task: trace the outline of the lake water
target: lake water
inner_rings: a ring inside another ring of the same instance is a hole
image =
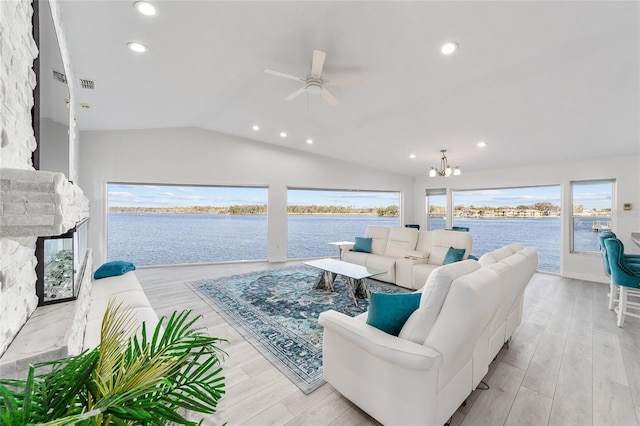
[[[267,217],[263,215],[210,215],[109,213],[108,260],[128,260],[139,266],[150,265],[215,262],[241,260],[264,260],[267,256]],[[559,273],[560,255],[560,218],[483,219],[469,218],[455,218],[455,226],[468,226],[474,238],[473,254],[478,256],[514,242],[537,248],[539,256],[539,270]],[[374,216],[312,215],[289,215],[287,257],[295,258],[338,256],[338,248],[327,243],[334,241],[353,241],[356,236],[363,236],[368,225],[398,226],[400,219]],[[598,233],[591,231],[593,219],[576,220],[575,246],[585,250],[598,251]],[[434,223],[434,227],[444,228],[444,221]]]

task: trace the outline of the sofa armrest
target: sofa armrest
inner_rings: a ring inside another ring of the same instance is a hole
[[[421,251],[413,250],[415,251],[410,251],[405,254],[406,259],[407,258],[418,259],[422,259],[427,260],[429,257],[430,253],[426,251]]]
[[[341,251],[352,251],[352,250],[355,245],[355,243],[344,243],[346,244],[342,244],[339,246]]]
[[[427,370],[439,368],[442,363],[442,355],[436,350],[386,333],[361,321],[330,309],[320,314],[318,323],[325,328],[325,332],[335,332],[362,349],[381,359],[404,368],[415,370]]]

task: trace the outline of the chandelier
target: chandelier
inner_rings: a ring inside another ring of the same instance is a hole
[[[429,172],[429,176],[432,177],[441,176],[448,177],[452,175],[457,176],[461,174],[461,170],[459,166],[449,166],[447,156],[446,158],[445,152],[448,151],[444,149],[439,151],[443,154],[442,155],[440,169],[432,166]]]

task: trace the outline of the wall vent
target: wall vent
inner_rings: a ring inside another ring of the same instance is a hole
[[[95,89],[95,81],[86,79],[79,79],[80,84],[81,88],[86,89]]]
[[[67,80],[65,74],[61,72],[54,70],[52,70],[54,80],[58,81],[65,84],[67,83]]]

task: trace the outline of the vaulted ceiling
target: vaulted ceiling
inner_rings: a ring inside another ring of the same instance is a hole
[[[77,89],[78,103],[90,103],[91,109],[78,108],[77,122],[80,130],[129,129],[193,126],[371,166],[411,176],[426,176],[429,166],[439,164],[439,149],[448,149],[449,162],[462,166],[463,171],[624,155],[640,154],[640,2],[454,1],[430,2],[328,1],[155,1],[159,14],[152,18],[135,11],[132,1],[58,1],[74,69],[78,78],[95,80],[95,90]],[[304,77],[309,73],[314,48],[326,52],[323,78],[362,77],[360,84],[327,87],[340,103],[331,107],[320,95],[304,94],[290,101],[282,100],[304,84],[264,73],[265,68]],[[444,41],[456,41],[459,51],[446,57],[439,50]],[[149,49],[145,54],[135,54],[126,47],[129,41],[143,42]],[[482,139],[489,145],[482,150],[475,145]]]

